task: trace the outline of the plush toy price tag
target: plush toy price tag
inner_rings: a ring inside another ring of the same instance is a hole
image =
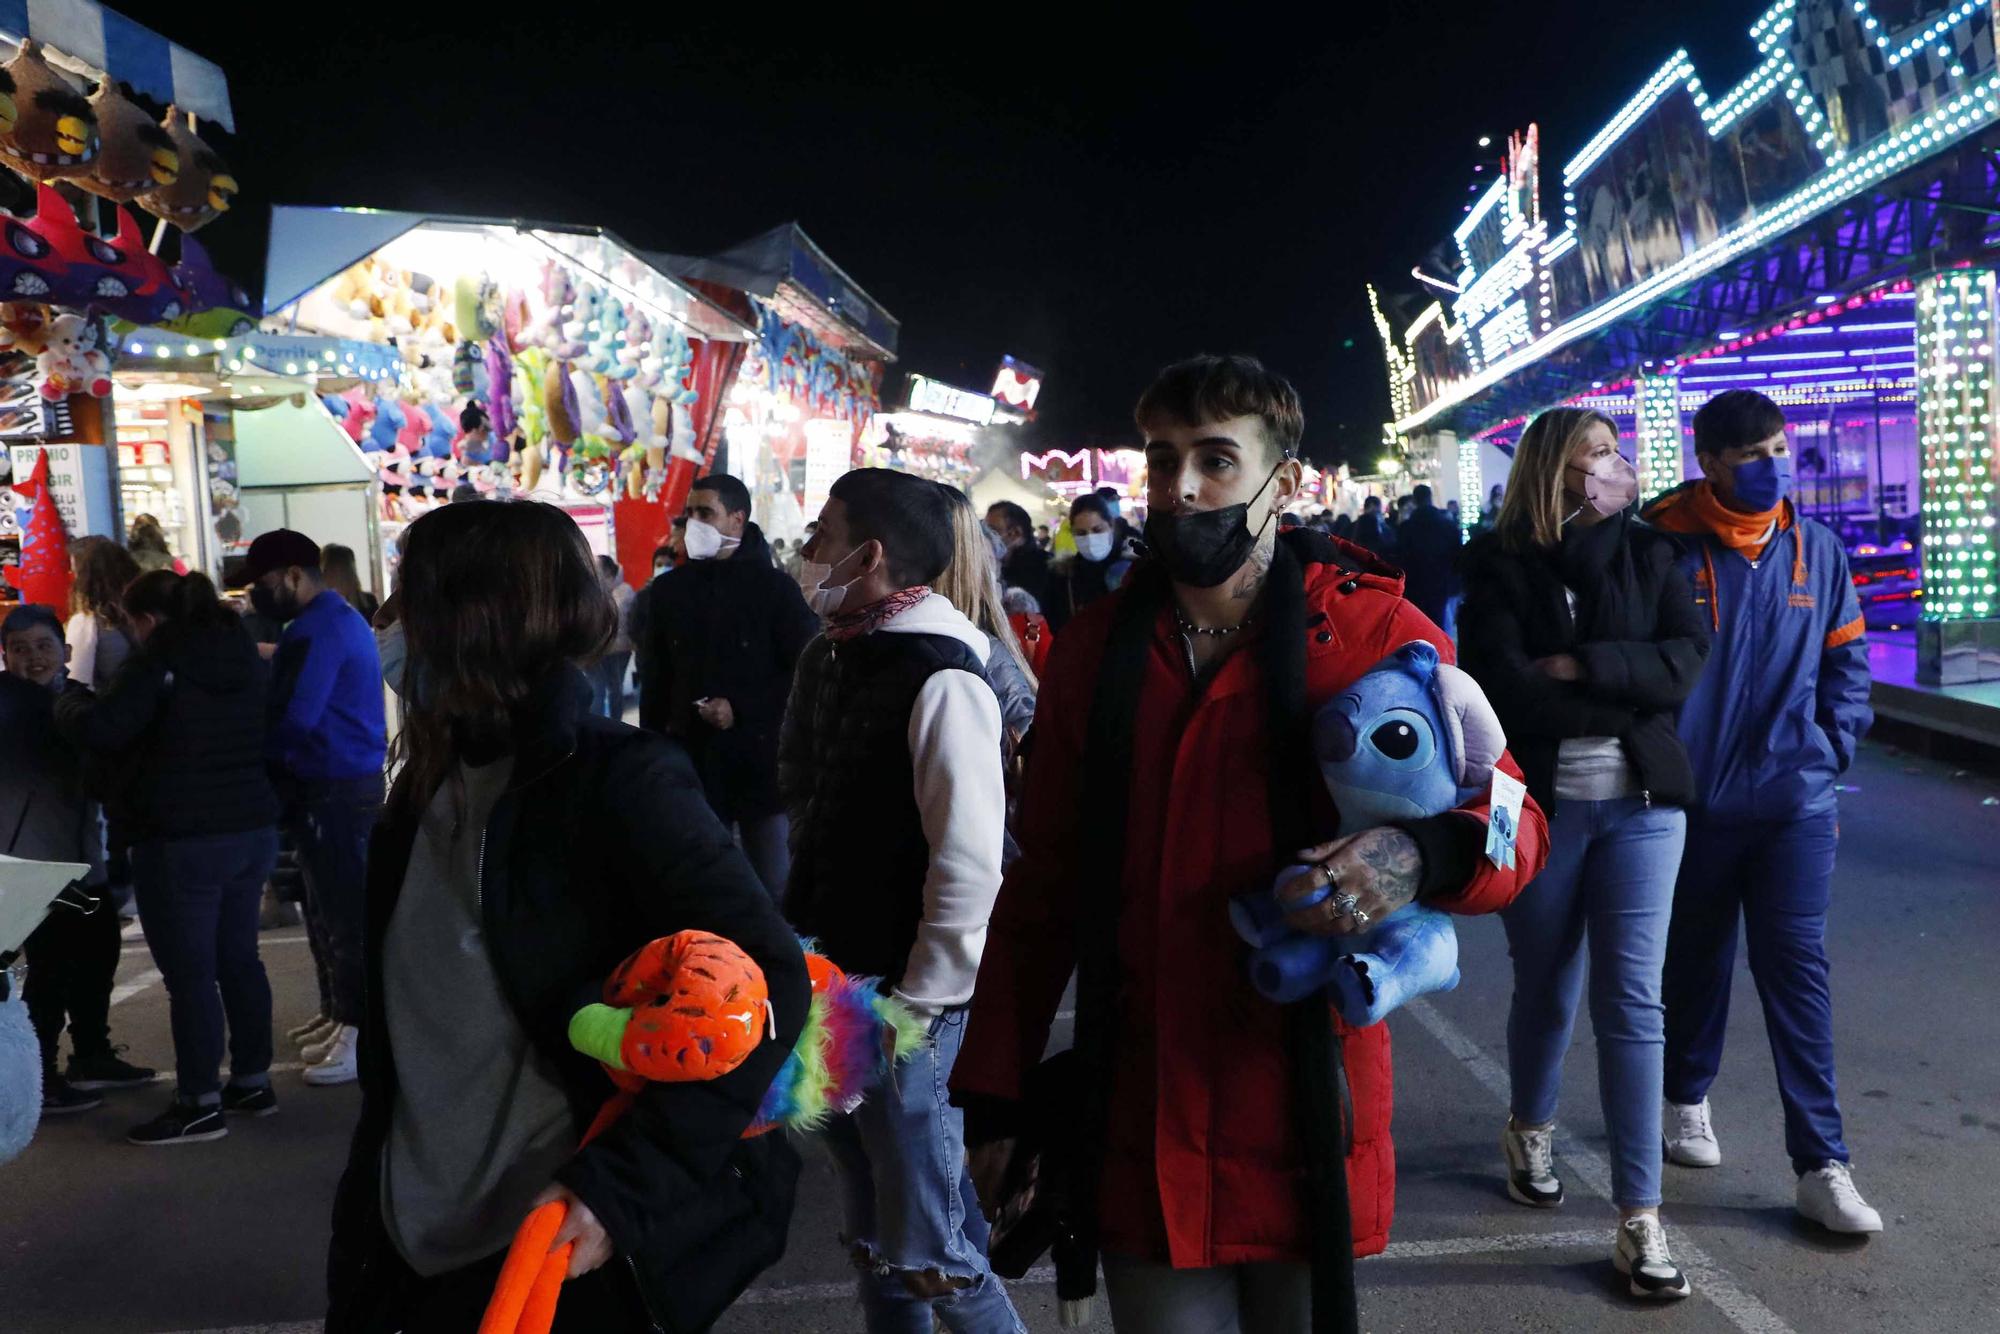
[[[1489,828],[1485,851],[1487,857],[1498,869],[1509,870],[1514,869],[1516,838],[1527,789],[1522,781],[1496,767],[1492,770]]]

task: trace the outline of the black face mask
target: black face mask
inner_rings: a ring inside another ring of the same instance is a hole
[[[1210,588],[1221,584],[1239,570],[1271,521],[1270,514],[1254,534],[1245,523],[1251,505],[1271,482],[1284,459],[1279,460],[1250,501],[1181,516],[1157,511],[1148,515],[1144,536],[1154,555],[1159,558],[1172,581],[1187,587]]]
[[[260,583],[252,586],[249,591],[252,606],[259,614],[281,622],[287,622],[296,617],[299,609],[289,598],[281,595],[278,591]]]

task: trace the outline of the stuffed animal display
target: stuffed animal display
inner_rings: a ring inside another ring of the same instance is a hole
[[[71,174],[90,165],[99,151],[99,130],[93,105],[46,61],[38,43],[28,40],[4,68],[12,84],[11,99],[15,108],[15,121],[0,137],[0,155],[12,169],[37,182]]]
[[[1505,747],[1504,732],[1482,691],[1467,673],[1442,662],[1434,645],[1414,640],[1378,664],[1318,711],[1312,740],[1323,779],[1339,811],[1341,835],[1450,810],[1484,788]],[[1275,888],[1309,870],[1295,865],[1280,874],[1272,890],[1239,897],[1231,906],[1232,925],[1251,947],[1250,976],[1259,993],[1277,1003],[1292,1003],[1327,989],[1345,1022],[1357,1028],[1373,1024],[1406,1000],[1458,985],[1456,934],[1446,914],[1413,903],[1355,935],[1328,937],[1299,934],[1288,926]],[[1337,892],[1328,886],[1312,902]]]
[[[136,199],[141,207],[185,232],[194,232],[230,208],[240,186],[220,156],[196,134],[185,116],[170,106],[160,126],[177,158],[177,170],[169,180],[155,183]]]
[[[99,348],[98,326],[84,315],[64,313],[49,322],[43,350],[36,359],[40,375],[40,393],[46,400],[59,401],[78,392],[102,399],[111,393],[110,360]]]
[[[579,1009],[568,1027],[572,1047],[599,1060],[617,1090],[582,1137],[588,1144],[619,1119],[649,1082],[691,1082],[715,1079],[734,1071],[777,1026],[762,971],[740,947],[708,932],[686,931],[644,945],[607,978],[604,1002]],[[876,994],[875,979],[850,978],[828,960],[807,952],[813,991],[807,1022],[746,1135],[746,1139],[782,1125],[807,1130],[858,1105],[869,1086],[923,1042],[927,1025],[898,1002]],[[568,1212],[556,1201],[532,1211],[515,1235],[479,1330],[481,1334],[545,1334],[551,1328],[571,1248],[549,1249]]]
[[[181,169],[181,155],[171,135],[131,99],[128,88],[106,79],[88,101],[100,136],[100,150],[85,169],[72,168],[62,174],[82,189],[118,203],[128,203],[150,190],[173,186]]]

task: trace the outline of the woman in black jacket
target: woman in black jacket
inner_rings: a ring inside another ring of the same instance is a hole
[[[258,953],[258,921],[262,890],[276,862],[278,803],[265,767],[266,666],[237,616],[221,604],[207,577],[158,569],[139,576],[124,592],[123,607],[137,647],[101,695],[73,691],[56,702],[58,726],[109,777],[106,804],[112,844],[130,849],[137,903],[149,948],[168,992],[177,1068],[177,1092],[167,1111],[127,1135],[135,1145],[161,1145],[219,1139],[227,1133],[225,1114],[267,1115],[277,1110],[269,1076],[273,1042],[271,989]],[[225,1088],[219,1079],[226,1019],[231,1076]]]
[[[1073,500],[1069,515],[1070,532],[1076,544],[1076,553],[1055,558],[1049,565],[1048,593],[1042,608],[1052,630],[1059,631],[1082,609],[1120,586],[1134,561],[1131,550],[1120,550],[1117,520],[1107,500],[1095,494],[1084,494]]]
[[[368,1003],[361,1044],[362,1113],[334,1209],[328,1331],[474,1331],[516,1226],[539,1202],[562,1199],[569,1213],[555,1244],[576,1243],[554,1329],[595,1334],[703,1329],[783,1248],[799,1162],[782,1135],[741,1138],[804,1022],[810,993],[800,946],[708,804],[678,743],[593,715],[585,666],[612,638],[614,615],[582,536],[568,517],[547,505],[467,502],[432,511],[408,530],[398,586],[407,656],[401,771],[371,846],[368,871]],[[704,1083],[649,1084],[620,1119],[581,1150],[579,1138],[614,1090],[598,1063],[570,1046],[567,1027],[622,960],[651,940],[693,928],[735,941],[764,970],[777,1030],[732,1074]]]
[[[1621,1217],[1613,1259],[1638,1298],[1684,1298],[1691,1285],[1672,1260],[1659,1219],[1663,1048],[1661,985],[1667,929],[1694,783],[1674,720],[1708,653],[1706,633],[1675,560],[1674,542],[1627,512],[1637,496],[1637,474],[1618,453],[1616,428],[1600,413],[1565,407],[1538,416],[1519,443],[1498,524],[1467,547],[1459,628],[1461,665],[1480,682],[1497,711],[1532,793],[1550,819],[1551,850],[1544,870],[1502,914],[1514,963],[1515,986],[1508,1031],[1513,1114],[1501,1135],[1510,1195],[1520,1203],[1547,1208],[1563,1202],[1552,1162],[1557,1093],[1589,950],[1590,1007],[1598,1045],[1600,1093],[1612,1147],[1613,1196]]]

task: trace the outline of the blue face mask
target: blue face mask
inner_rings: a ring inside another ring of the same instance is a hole
[[[427,693],[423,688],[426,683],[420,680],[412,684],[406,641],[402,624],[400,620],[376,632],[376,637],[384,682],[394,693],[412,703],[421,703],[421,697]]]
[[[1790,495],[1793,481],[1793,461],[1789,456],[1761,458],[1734,466],[1733,473],[1735,498],[1753,512],[1767,511],[1775,508]]]

